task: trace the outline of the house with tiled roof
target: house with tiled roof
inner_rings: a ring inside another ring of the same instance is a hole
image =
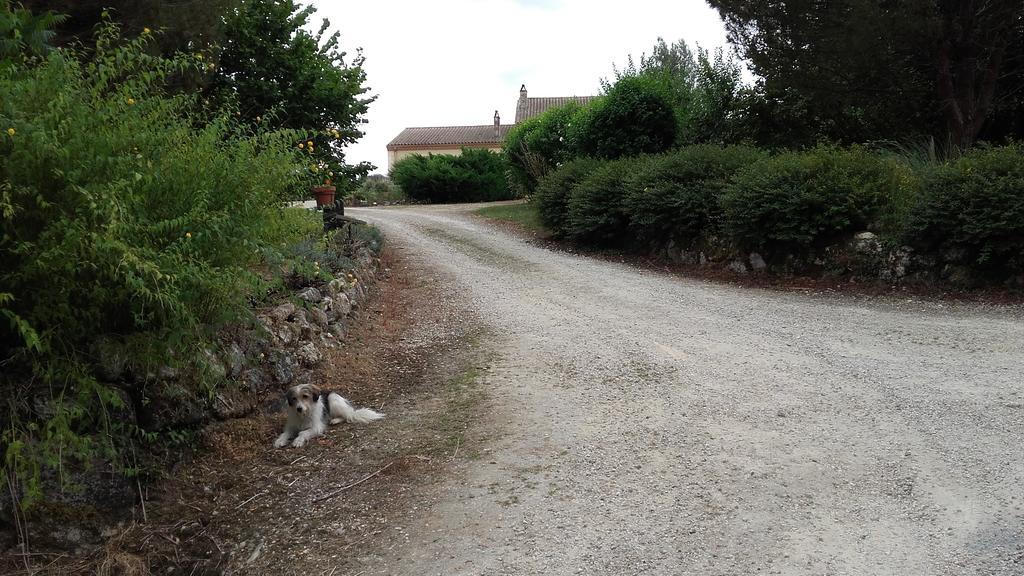
[[[493,119],[494,124],[463,126],[417,127],[406,128],[387,145],[389,171],[398,160],[411,155],[446,154],[459,155],[462,148],[479,148],[491,150],[496,152],[500,151],[506,135],[514,125],[542,113],[550,108],[574,102],[586,105],[594,96],[544,97],[529,97],[525,85],[522,85],[517,103],[515,124],[501,124],[500,115],[496,109]]]

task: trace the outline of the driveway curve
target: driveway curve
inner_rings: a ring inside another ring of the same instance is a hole
[[[488,324],[494,361],[481,378],[489,400],[478,424],[498,430],[479,458],[462,461],[422,507],[404,542],[361,562],[368,574],[865,574],[894,575],[1024,574],[1024,322],[1020,308],[814,297],[696,281],[537,247],[508,235],[472,217],[467,206],[350,209],[352,215],[381,227],[390,243],[448,278],[467,307]]]

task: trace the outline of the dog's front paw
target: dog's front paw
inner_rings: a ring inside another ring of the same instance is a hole
[[[274,445],[277,448],[282,448],[288,445],[290,438],[286,435],[282,435],[275,440]]]
[[[295,439],[291,445],[296,448],[298,448],[302,447],[306,444],[306,440],[304,437],[300,436],[296,438]]]

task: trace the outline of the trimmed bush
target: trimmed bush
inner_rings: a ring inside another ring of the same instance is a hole
[[[722,194],[723,226],[727,235],[740,249],[758,251],[768,258],[781,258],[789,255],[804,257],[857,231],[877,229],[882,213],[901,192],[901,172],[892,161],[858,147],[846,150],[828,147],[822,147],[801,153],[786,153],[754,164],[740,172]]]
[[[505,163],[501,155],[487,150],[463,148],[461,155],[414,155],[400,160],[392,167],[391,178],[409,198],[419,201],[437,203],[494,201],[514,198],[505,177]]]
[[[538,184],[532,200],[537,205],[537,209],[541,223],[551,231],[558,235],[565,235],[568,209],[568,198],[573,187],[580,181],[587,177],[603,163],[599,160],[588,158],[582,158],[567,163],[553,172],[542,178]]]
[[[589,106],[587,112],[580,116],[578,130],[571,130],[580,154],[609,159],[662,152],[671,148],[676,142],[678,127],[674,109],[664,95],[664,87],[646,76],[627,76],[622,78],[611,87],[605,97]]]
[[[717,235],[720,217],[719,195],[737,171],[765,158],[768,154],[755,148],[737,146],[724,148],[711,145],[695,145],[652,158],[641,170],[628,178],[625,205],[630,215],[629,224],[630,234],[642,243],[657,245],[674,241],[683,245],[692,245],[704,235]]]
[[[626,183],[633,172],[640,170],[649,159],[644,157],[608,161],[600,165],[573,187],[568,198],[565,226],[566,235],[577,241],[608,246],[628,244],[627,230],[630,218],[624,201]]]
[[[937,253],[944,261],[967,266],[986,276],[1000,278],[1024,272],[1024,147],[1015,144],[1003,147],[976,150],[951,163],[941,166],[925,179],[923,192],[909,210],[903,234],[904,242],[926,253]]]

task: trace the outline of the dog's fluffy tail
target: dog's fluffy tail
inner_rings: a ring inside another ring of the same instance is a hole
[[[343,420],[349,423],[362,424],[366,424],[381,419],[385,415],[368,408],[354,409],[352,405],[344,398],[338,394],[331,392],[328,397],[329,412],[333,423],[339,420]]]

